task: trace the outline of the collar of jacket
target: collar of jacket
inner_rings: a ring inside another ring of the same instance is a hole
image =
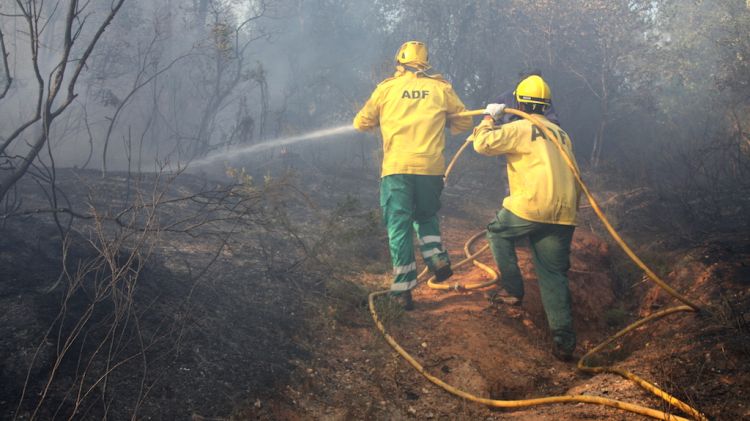
[[[412,75],[415,77],[426,77],[434,79],[443,79],[442,74],[429,74],[425,72],[429,69],[422,69],[422,70],[412,67],[404,65],[397,65],[394,77],[398,77],[403,76],[407,74]]]

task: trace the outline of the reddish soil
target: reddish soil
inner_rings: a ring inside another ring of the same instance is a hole
[[[575,371],[575,364],[557,361],[549,352],[550,340],[528,249],[521,247],[519,257],[528,292],[521,308],[515,308],[489,303],[485,291],[447,292],[432,290],[423,284],[415,292],[416,311],[396,315],[387,323],[389,331],[403,347],[432,373],[452,385],[478,396],[509,400],[569,394],[588,394],[618,399],[662,409],[664,405],[630,382],[615,375],[588,376]],[[249,417],[281,419],[478,419],[569,420],[610,418],[619,420],[642,419],[637,415],[588,404],[551,405],[514,410],[498,410],[462,400],[431,384],[390,348],[361,308],[350,315],[350,324],[327,325],[325,335],[316,346],[317,358],[308,362],[300,361],[294,381],[287,385],[282,397],[268,402],[259,402],[239,413],[240,418]],[[574,317],[579,339],[578,355],[596,345],[622,326],[625,320],[612,320],[615,309],[622,305],[615,297],[614,275],[611,271],[609,247],[603,240],[590,232],[578,228],[574,240],[570,281],[574,304]],[[464,239],[483,228],[464,219],[447,217],[443,224],[449,250],[461,251]],[[645,362],[642,356],[636,361],[629,360],[628,368],[660,384],[664,378],[653,372],[659,368],[659,358]],[[363,275],[355,281],[371,290],[387,288],[388,276]],[[454,279],[463,282],[474,282],[487,277],[483,271],[471,267],[460,271]],[[615,359],[625,358],[638,347],[619,345],[610,354]],[[689,320],[694,316],[676,315],[668,324],[676,319]],[[492,257],[487,252],[480,260],[492,264]],[[655,345],[644,341],[639,344],[647,348]],[[458,262],[463,256],[456,253],[452,258]],[[702,367],[696,366],[686,370],[699,371]],[[669,344],[663,349],[671,353]]]
[[[703,411],[712,420],[750,419],[750,335],[748,311],[750,307],[750,244],[742,235],[726,239],[723,247],[713,240],[683,249],[662,240],[671,238],[668,232],[639,237],[639,232],[624,232],[642,255],[674,288],[712,309],[711,316],[680,313],[640,328],[596,356],[598,362],[628,369]],[[576,371],[574,363],[561,363],[550,354],[550,338],[528,249],[522,244],[517,253],[526,284],[526,296],[520,309],[489,303],[486,289],[466,292],[440,292],[421,285],[414,291],[415,311],[380,313],[390,334],[432,374],[452,385],[481,397],[510,400],[569,394],[585,394],[617,399],[669,412],[669,407],[628,380],[609,373],[593,376]],[[362,298],[359,306],[327,307],[333,317],[312,317],[320,322],[309,346],[314,358],[294,361],[297,367],[286,387],[276,396],[235,411],[236,418],[307,420],[480,419],[562,420],[605,419],[620,420],[643,419],[640,415],[588,404],[559,404],[508,410],[490,408],[458,398],[431,384],[389,346],[374,325]],[[659,290],[616,249],[591,230],[601,226],[588,209],[582,211],[582,222],[575,234],[569,275],[578,341],[577,357],[642,316],[679,303]],[[463,258],[463,242],[484,227],[498,204],[491,198],[502,197],[501,191],[487,191],[487,186],[469,178],[445,190],[442,217],[443,236],[455,262]],[[381,248],[372,259],[384,262],[379,271],[364,264],[344,279],[372,292],[389,288],[386,240],[381,227]],[[485,272],[469,265],[450,281],[469,282],[487,278]],[[643,205],[639,214],[629,214],[624,222],[657,217],[647,213],[659,207]],[[491,255],[486,253],[479,258],[494,267]],[[617,212],[617,202],[611,202],[608,211]],[[666,255],[660,245],[671,244]]]

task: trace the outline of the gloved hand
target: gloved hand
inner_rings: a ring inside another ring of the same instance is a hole
[[[499,118],[503,113],[507,105],[503,104],[491,103],[486,106],[486,108],[484,112],[485,114],[490,116],[495,120]]]

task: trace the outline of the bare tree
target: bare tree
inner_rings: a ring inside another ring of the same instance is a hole
[[[174,59],[163,67],[159,67],[154,48],[160,37],[158,29],[155,29],[154,35],[143,53],[139,55],[137,59],[139,63],[133,83],[129,91],[122,100],[118,102],[112,117],[108,119],[109,123],[103,144],[102,161],[102,173],[107,173],[107,163],[108,151],[111,138],[119,117],[121,113],[139,91],[171,68],[177,63],[188,56],[188,54],[181,55]]]
[[[23,19],[26,25],[31,64],[36,82],[36,104],[32,115],[1,141],[0,148],[0,170],[4,170],[0,176],[0,200],[4,199],[6,195],[19,179],[25,175],[49,139],[51,125],[72,103],[77,96],[75,89],[79,78],[85,67],[86,63],[104,32],[126,0],[112,0],[107,14],[91,38],[87,42],[80,39],[90,14],[91,3],[75,0],[61,1],[51,4],[36,0],[16,0],[16,5],[20,13],[16,18]],[[51,71],[43,76],[40,64],[41,38],[46,26],[57,7],[67,4],[61,51]],[[79,57],[73,57],[74,47],[79,43],[83,43],[84,48]],[[28,151],[23,152],[24,141],[28,143]],[[7,61],[7,55],[3,44],[3,58]],[[6,71],[7,86],[10,82],[10,77]],[[26,136],[32,139],[27,141]]]
[[[245,18],[241,21],[235,23],[229,15],[229,10],[225,5],[212,4],[213,23],[211,32],[212,44],[207,52],[204,72],[207,76],[200,85],[211,87],[204,94],[207,99],[202,110],[196,137],[190,151],[191,157],[202,155],[217,147],[224,146],[224,143],[212,144],[213,126],[218,115],[227,105],[228,100],[242,82],[253,80],[260,85],[262,98],[261,123],[265,118],[266,88],[264,71],[261,65],[249,73],[246,68],[247,52],[251,44],[258,40],[266,38],[271,35],[263,30],[253,31],[248,29],[250,24],[263,18],[267,15],[271,2],[264,0],[255,3]]]
[[[13,80],[11,76],[8,61],[8,57],[9,53],[7,53],[6,48],[4,36],[1,27],[0,30],[0,54],[2,54],[3,72],[4,86],[0,94],[0,100],[2,100],[6,95],[11,86]]]

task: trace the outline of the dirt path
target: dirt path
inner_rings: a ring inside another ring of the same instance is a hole
[[[414,293],[416,311],[386,316],[389,331],[397,341],[432,373],[450,384],[479,396],[507,400],[575,393],[598,395],[650,405],[660,406],[630,383],[615,376],[606,375],[587,377],[576,372],[574,364],[558,362],[549,352],[550,340],[528,249],[520,248],[519,261],[526,281],[527,293],[522,308],[511,308],[490,303],[486,297],[487,290],[458,293],[432,290],[421,284]],[[297,380],[283,390],[283,398],[264,403],[260,401],[239,416],[280,419],[313,419],[336,420],[361,419],[481,419],[568,420],[609,418],[614,419],[641,419],[635,415],[590,405],[556,405],[517,410],[494,410],[459,399],[430,384],[388,346],[361,307],[348,322],[330,325],[316,347],[319,355],[311,362],[298,361]],[[616,305],[605,243],[591,233],[578,229],[574,241],[570,282],[575,307],[574,316],[580,344],[578,354],[602,340],[614,330],[602,316]],[[444,236],[454,261],[460,260],[463,240],[483,228],[462,218],[446,217]],[[364,275],[356,282],[372,290],[387,288],[388,276]],[[467,267],[454,278],[463,282],[486,279],[487,274],[473,267]],[[480,259],[492,264],[492,257],[487,253]]]
[[[578,420],[585,419],[639,420],[646,418],[610,408],[585,404],[550,405],[514,410],[496,410],[462,400],[433,385],[392,350],[374,326],[365,302],[367,292],[388,289],[390,281],[385,234],[378,226],[380,250],[370,250],[369,264],[359,263],[342,283],[362,289],[361,294],[343,302],[324,297],[325,309],[308,317],[315,324],[312,341],[306,345],[314,359],[293,361],[296,370],[281,392],[265,400],[252,398],[253,405],[236,411],[237,419],[341,420],[460,419]],[[522,308],[495,306],[486,299],[486,291],[458,292],[435,291],[422,284],[414,292],[416,311],[384,315],[389,333],[432,374],[453,385],[483,397],[509,400],[563,394],[585,394],[611,398],[667,411],[665,404],[617,375],[587,376],[576,371],[574,364],[558,362],[550,353],[550,337],[528,248],[519,243],[518,257],[527,288]],[[713,318],[684,313],[642,327],[610,347],[599,362],[629,369],[703,411],[712,419],[750,419],[747,403],[750,380],[750,317],[745,309],[750,308],[750,248],[742,237],[692,248],[661,247],[663,238],[644,236],[639,232],[627,232],[638,252],[676,289],[707,305],[719,305]],[[606,242],[585,227],[599,227],[593,215],[584,211],[574,238],[569,275],[579,356],[631,322],[677,303],[649,281],[617,250],[610,250]],[[454,262],[462,260],[464,241],[483,229],[497,204],[493,200],[500,192],[481,193],[456,184],[445,191],[441,225],[445,242]],[[485,279],[486,273],[470,266],[460,270],[451,281],[471,282]],[[340,190],[360,192],[366,206],[378,206],[366,200],[369,196],[351,186]],[[479,258],[494,268],[489,252]]]

